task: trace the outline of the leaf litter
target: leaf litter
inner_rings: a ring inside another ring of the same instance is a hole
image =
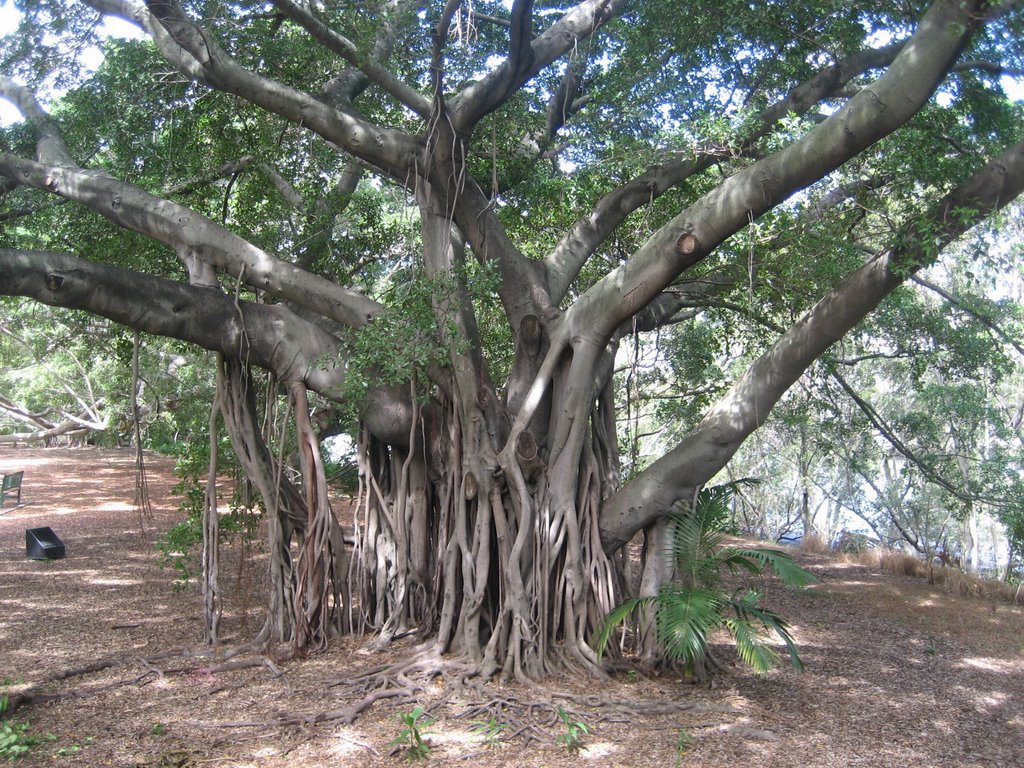
[[[175,571],[158,563],[157,537],[180,520],[172,459],[150,455],[146,466],[154,517],[148,522],[135,510],[134,456],[128,451],[92,448],[0,449],[0,471],[25,470],[24,505],[0,510],[0,696],[32,698],[13,714],[34,740],[19,766],[115,766],[127,768],[381,766],[407,764],[408,756],[393,748],[411,712],[429,718],[422,764],[493,766],[697,766],[713,768],[745,764],[800,768],[919,766],[978,768],[1024,766],[1024,610],[979,598],[951,596],[917,578],[890,575],[825,555],[797,555],[822,582],[797,592],[769,582],[765,602],[789,621],[807,669],[802,675],[784,668],[759,677],[719,648],[731,667],[708,687],[694,686],[671,674],[619,673],[608,682],[568,675],[532,687],[434,678],[381,695],[371,707],[357,710],[365,695],[346,683],[381,665],[399,664],[413,654],[414,637],[381,652],[370,649],[370,638],[340,638],[326,652],[287,662],[253,650],[228,657],[255,636],[262,623],[260,596],[266,581],[257,543],[227,542],[222,557],[225,612],[221,648],[203,648],[200,588],[175,589]],[[25,558],[25,528],[51,526],[68,549],[63,560],[35,561]],[[568,722],[581,742],[566,749]]]

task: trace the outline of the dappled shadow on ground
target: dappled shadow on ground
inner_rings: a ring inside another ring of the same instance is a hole
[[[816,557],[815,571],[823,583],[799,593],[777,592],[774,603],[783,614],[793,618],[809,674],[801,676],[774,677],[749,683],[752,694],[779,702],[812,743],[817,743],[819,764],[886,766],[890,765],[1011,766],[1024,764],[1019,745],[1024,744],[1024,619],[1020,608],[942,594],[922,580],[870,572],[864,567]],[[798,765],[794,760],[774,761],[774,765]]]
[[[0,449],[0,471],[25,470],[24,506],[0,513],[0,683],[0,694],[34,689],[66,696],[57,702],[37,703],[18,713],[42,740],[21,764],[24,768],[47,765],[327,767],[403,764],[388,746],[402,729],[395,715],[423,705],[436,720],[428,729],[431,752],[428,763],[495,766],[696,766],[715,768],[743,764],[805,768],[833,766],[1024,766],[1024,616],[1019,608],[945,595],[921,581],[871,572],[864,567],[814,555],[804,559],[822,583],[797,593],[769,583],[767,603],[791,620],[807,669],[803,675],[782,669],[762,678],[734,666],[710,688],[694,687],[673,676],[620,675],[610,682],[571,677],[551,681],[551,687],[576,697],[559,700],[589,728],[581,754],[569,755],[554,740],[565,731],[554,717],[492,750],[483,745],[475,706],[489,701],[498,718],[511,716],[502,703],[530,703],[545,694],[516,685],[453,693],[446,679],[425,680],[413,698],[377,704],[350,726],[322,717],[354,703],[352,690],[338,683],[410,652],[411,640],[383,654],[369,650],[364,639],[341,640],[325,653],[285,664],[254,657],[255,665],[231,669],[211,650],[205,658],[182,656],[180,649],[202,650],[198,588],[174,589],[175,573],[156,563],[155,538],[180,519],[168,460],[154,457],[148,466],[155,517],[143,526],[134,505],[134,460],[127,451]],[[229,644],[251,639],[260,625],[263,576],[258,544],[249,544],[252,559],[240,560],[238,543],[226,547],[223,568],[228,618],[223,632]],[[67,558],[43,563],[25,559],[24,529],[50,525],[67,545]],[[623,716],[617,708],[585,706],[583,697],[596,695],[606,700],[680,702],[693,706],[675,714]],[[57,681],[54,675],[105,660],[117,665]]]
[[[171,494],[170,462],[166,458],[149,457],[151,497],[155,500],[152,519],[147,519],[135,505],[135,460],[128,452],[87,448],[39,450],[7,449],[0,453],[0,470],[24,469],[22,506],[3,509],[0,518],[0,650],[4,677],[31,680],[66,668],[86,664],[111,650],[145,653],[155,638],[175,636],[173,630],[183,622],[183,597],[175,594],[165,572],[155,564],[155,536],[177,518],[177,503]],[[25,529],[49,526],[65,545],[66,557],[55,560],[31,560],[26,557]],[[98,647],[91,639],[106,630],[106,642]]]

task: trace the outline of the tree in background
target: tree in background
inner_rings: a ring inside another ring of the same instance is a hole
[[[4,361],[0,376],[0,443],[41,441],[50,444],[62,439],[83,442],[125,445],[132,441],[131,380],[132,332],[101,317],[22,300],[6,302],[0,325],[0,355]],[[151,447],[167,451],[206,422],[213,386],[203,354],[197,355],[195,348],[173,340],[149,338],[140,345],[141,370],[138,391],[141,421]]]
[[[427,668],[445,651],[481,675],[533,679],[566,664],[601,669],[588,639],[629,582],[632,537],[644,535],[643,588],[653,595],[668,579],[666,514],[714,478],[808,368],[844,356],[844,338],[889,297],[878,322],[893,334],[928,331],[913,312],[889,312],[909,293],[902,287],[969,231],[984,227],[1024,189],[1021,107],[1002,92],[1000,76],[1020,70],[1023,14],[1017,4],[940,0],[934,4],[678,3],[585,0],[575,5],[274,2],[266,5],[89,0],[79,3],[26,2],[23,27],[6,41],[0,91],[26,119],[5,132],[0,177],[6,194],[0,293],[90,312],[146,333],[172,337],[218,353],[216,412],[266,507],[273,560],[267,636],[305,650],[324,646],[331,631],[374,631],[382,645],[412,631],[428,641]],[[703,347],[702,373],[721,372],[713,387],[703,387],[657,459],[621,475],[615,359],[624,339],[671,331]],[[317,435],[337,417],[358,423],[363,492],[350,552],[329,506]],[[90,41],[100,15],[120,16],[146,33],[149,41],[109,43],[97,75],[82,80],[75,52]],[[289,423],[301,485],[282,472],[284,423]],[[37,97],[55,85],[69,90],[46,112]]]

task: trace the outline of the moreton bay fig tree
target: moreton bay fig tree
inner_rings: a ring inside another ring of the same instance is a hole
[[[196,0],[24,2],[20,29],[4,39],[0,93],[24,119],[2,130],[0,293],[99,315],[147,334],[175,337],[216,353],[219,366],[217,412],[267,510],[273,558],[267,637],[305,651],[325,646],[333,632],[370,632],[379,646],[417,634],[425,662],[442,657],[480,675],[533,680],[564,666],[602,671],[590,640],[608,610],[636,591],[654,595],[672,567],[659,541],[665,516],[714,477],[802,374],[890,295],[972,229],[990,223],[1024,188],[1024,114],[1000,85],[1023,68],[1024,11],[1019,2],[695,2],[656,0],[461,2],[283,0],[255,3]],[[623,341],[684,328],[714,351],[745,344],[750,365],[706,388],[701,414],[651,463],[621,472],[616,356]],[[342,530],[330,508],[318,439],[344,417],[357,429],[362,487],[354,528]],[[296,473],[281,472],[282,453],[264,431],[254,369],[268,371],[277,398],[288,398]],[[731,335],[727,309],[771,319],[761,335]],[[129,39],[97,38],[101,20],[117,18],[139,34]],[[94,74],[84,71],[80,53],[96,44],[105,56]]]

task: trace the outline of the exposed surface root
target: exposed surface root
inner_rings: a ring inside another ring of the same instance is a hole
[[[260,616],[238,612],[259,607],[250,580],[224,579],[226,606],[220,649],[197,646],[202,638],[202,603],[197,589],[174,590],[173,574],[156,566],[152,539],[137,531],[130,506],[119,507],[117,492],[133,489],[131,455],[96,449],[17,451],[0,469],[94,479],[96,492],[83,496],[84,483],[63,483],[39,492],[35,503],[0,518],[0,695],[51,694],[78,687],[90,697],[67,696],[16,712],[13,719],[31,722],[30,735],[53,735],[16,763],[24,768],[68,765],[165,768],[182,764],[263,768],[392,768],[405,762],[386,756],[401,726],[397,718],[419,705],[436,720],[425,729],[432,753],[424,764],[486,767],[616,765],[652,768],[674,765],[719,768],[744,764],[836,768],[869,755],[872,766],[955,765],[970,768],[1020,764],[1017,734],[1024,719],[1019,646],[1024,630],[1022,610],[974,598],[954,598],[917,580],[822,556],[800,556],[823,583],[800,593],[773,589],[773,607],[793,621],[807,665],[803,675],[781,670],[762,677],[736,666],[712,687],[686,684],[679,673],[648,674],[625,666],[607,682],[571,673],[552,678],[547,688],[480,680],[468,656],[439,658],[405,640],[378,654],[368,648],[370,637],[337,637],[325,653],[272,658],[280,677],[264,662],[263,645],[241,645],[261,625]],[[43,564],[24,559],[24,528],[51,525],[69,545],[68,558]],[[580,755],[572,755],[555,739],[566,731],[555,719],[558,705],[589,728]],[[154,500],[171,500],[171,463],[154,457],[147,466]],[[155,509],[157,530],[166,530],[181,518],[169,501]],[[485,743],[476,727],[492,718],[501,725],[496,748]],[[226,547],[223,573],[233,573],[242,547]],[[165,674],[163,679],[138,663],[140,657]],[[658,715],[660,701],[677,711]],[[719,658],[730,665],[732,657],[723,646]],[[630,703],[626,718],[616,704]]]
[[[351,724],[378,701],[387,699],[400,706],[431,699],[436,703],[424,707],[427,714],[442,706],[461,707],[461,711],[450,712],[450,717],[477,725],[490,723],[501,728],[500,741],[509,742],[521,740],[551,743],[553,733],[564,727],[560,715],[567,715],[574,721],[595,724],[606,722],[628,722],[640,716],[669,715],[686,712],[716,713],[726,720],[743,713],[733,707],[665,698],[632,700],[589,694],[576,694],[533,683],[517,687],[523,690],[515,693],[477,675],[475,666],[466,660],[439,658],[430,651],[423,651],[401,662],[375,667],[352,677],[335,680],[327,685],[332,688],[342,688],[362,697],[350,706],[289,722],[307,724],[335,721]],[[728,727],[730,722],[717,722],[706,727]]]
[[[271,658],[263,656],[252,658],[229,660],[209,666],[184,665],[171,668],[156,666],[160,662],[180,658],[204,659],[213,655],[213,649],[199,649],[184,648],[162,653],[146,658],[136,656],[104,659],[93,663],[52,673],[34,687],[12,694],[8,698],[4,714],[10,715],[25,706],[71,699],[90,698],[124,686],[143,685],[160,678],[190,674],[210,675],[255,667],[266,667],[274,677],[284,674]],[[122,678],[100,685],[84,686],[65,691],[50,691],[54,683],[122,667],[130,668],[140,666],[144,669],[141,673]],[[220,658],[244,652],[240,649],[229,649],[226,654],[222,651]]]

